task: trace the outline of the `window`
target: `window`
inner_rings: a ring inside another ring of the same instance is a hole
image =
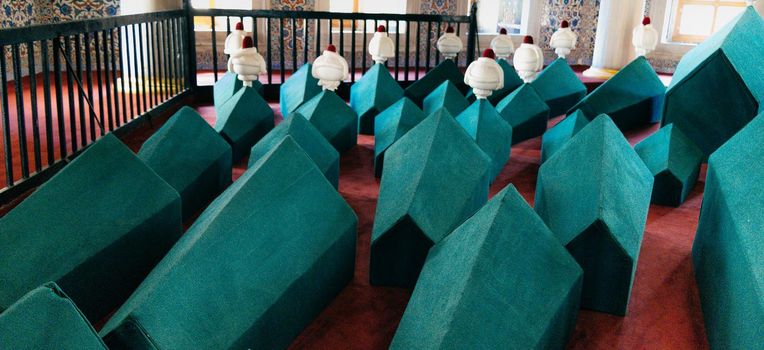
[[[478,32],[482,34],[497,34],[501,28],[506,29],[508,34],[522,34],[523,15],[528,11],[528,0],[480,0],[478,3],[477,20],[478,24]]]
[[[677,42],[698,43],[704,40],[721,28],[745,9],[746,3],[744,0],[676,0],[672,17],[672,21],[670,37],[671,41]]]
[[[198,9],[210,9],[214,8],[237,9],[252,9],[252,1],[230,0],[191,0],[191,7]],[[211,31],[211,17],[194,17],[194,31]],[[216,31],[225,31],[227,28],[225,17],[215,17],[215,27]],[[231,20],[230,27],[233,28],[238,19],[233,17],[229,19]],[[252,21],[248,18],[244,18],[246,28],[248,23]]]
[[[382,1],[378,0],[331,0],[329,3],[329,12],[360,13],[384,13],[405,14],[407,9],[407,0],[386,0]],[[373,20],[368,20],[366,26],[368,32],[374,32],[376,28]],[[346,20],[342,22],[344,29],[352,29],[352,21]],[[333,30],[339,30],[340,21],[335,19],[332,23]],[[390,21],[388,31],[395,32],[397,24]],[[363,21],[357,21],[356,26],[359,30],[363,28]]]

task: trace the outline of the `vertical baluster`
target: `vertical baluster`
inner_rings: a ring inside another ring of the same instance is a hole
[[[117,45],[114,47],[118,48],[119,55],[118,58],[118,65],[120,81],[120,87],[121,91],[120,95],[122,108],[123,123],[127,123],[130,119],[128,115],[127,104],[126,99],[130,97],[126,97],[125,80],[125,66],[122,58],[126,56],[122,52],[122,40],[124,39],[122,35],[122,27],[118,27],[114,30],[116,33],[117,39]]]
[[[425,72],[429,72],[430,68],[431,59],[432,41],[432,22],[428,22],[427,38],[426,45],[426,63],[425,61],[426,68]]]
[[[173,35],[168,31],[167,24],[167,20],[163,20],[158,24],[160,24],[162,33],[161,40],[163,64],[163,80],[162,84],[164,88],[165,100],[169,99],[172,95],[170,91],[170,86],[169,82],[170,76],[170,69],[169,62],[170,60],[168,46],[168,40],[170,35]]]
[[[420,48],[421,42],[421,21],[418,21],[416,24],[417,31],[416,36],[416,46],[415,53],[416,51],[415,64],[415,80],[419,80],[420,74],[420,66],[421,46]]]
[[[367,45],[367,30],[368,20],[363,20],[363,47],[361,53],[362,51],[362,72],[366,72],[366,71],[367,63],[366,65],[367,57],[366,51]],[[376,32],[376,27],[375,30]]]
[[[56,107],[58,126],[59,145],[60,157],[65,158],[67,154],[66,140],[65,127],[63,98],[61,56],[61,41],[60,37],[56,37],[53,42],[54,54],[54,62],[56,97]]]
[[[26,43],[27,49],[27,54],[28,62],[27,64],[29,71],[30,105],[32,119],[33,133],[33,147],[35,172],[39,172],[41,169],[41,153],[39,129],[37,90],[37,82],[36,75],[34,42],[31,41]]]
[[[146,36],[145,38],[146,42],[144,46],[145,56],[147,86],[147,90],[149,101],[149,110],[154,108],[155,104],[156,106],[154,79],[155,75],[153,65],[153,51],[152,42],[154,37],[151,24],[151,23],[146,22]]]
[[[77,34],[74,41],[75,51],[76,70],[75,75],[80,83],[77,85],[78,97],[78,104],[80,120],[80,137],[81,147],[87,146],[87,126],[85,116],[86,109],[84,99],[85,92],[81,85],[83,80],[82,73],[82,46],[80,36],[81,35]]]
[[[170,35],[168,44],[169,48],[170,80],[171,92],[170,96],[176,96],[179,92],[176,85],[178,73],[177,68],[177,49],[176,45],[175,38],[178,34],[176,29],[174,19],[168,19],[167,24],[169,28],[169,35]]]
[[[355,56],[356,48],[356,20],[352,18],[351,23],[351,48],[350,52],[351,58],[351,69],[350,67],[351,75],[351,82],[355,82],[356,68],[356,54]]]
[[[456,27],[456,35],[461,38],[460,35],[461,23],[459,22],[457,22],[455,23]],[[458,52],[455,58],[455,62],[457,63],[458,66],[459,59],[459,55]]]
[[[119,104],[119,86],[117,83],[117,73],[116,48],[117,46],[114,37],[114,29],[109,29],[104,33],[109,33],[109,55],[111,59],[111,78],[112,86],[114,93],[114,127],[117,128],[121,125],[120,121]],[[126,122],[123,119],[122,122]]]
[[[156,78],[157,82],[158,100],[158,104],[161,104],[165,99],[166,94],[166,90],[164,82],[164,73],[163,47],[162,43],[164,34],[162,30],[161,21],[156,21],[158,22],[154,22],[155,34],[153,39],[155,50],[155,56],[157,59],[157,72],[158,76]]]
[[[73,73],[69,64],[66,65],[67,87],[67,91],[69,110],[68,118],[70,122],[69,125],[71,147],[72,153],[76,152],[78,148],[77,143],[76,113],[74,99]],[[66,62],[72,63],[72,56],[70,38],[69,36],[64,36],[64,53],[66,58]]]
[[[338,52],[341,56],[345,56],[344,45],[344,19],[340,19],[339,34],[339,45]]]
[[[266,31],[267,29],[266,38],[267,62],[267,66],[268,66],[267,70],[268,84],[272,84],[273,70],[272,59],[272,55],[271,22],[271,17],[266,17]]]
[[[160,68],[159,70],[160,65],[158,53],[158,47],[157,43],[158,41],[159,35],[157,31],[157,26],[155,21],[150,23],[152,30],[151,40],[150,43],[151,55],[152,67],[151,65],[152,73],[152,81],[153,95],[155,103],[154,102],[153,108],[154,108],[161,103],[161,92],[160,90],[161,86],[160,81],[161,75]]]
[[[229,35],[231,32],[230,20],[230,16],[226,16],[226,35]]]
[[[297,21],[296,17],[291,17],[292,29],[292,70],[294,73],[297,69],[297,30],[296,21]]]
[[[50,74],[49,53],[48,40],[41,40],[41,52],[42,70],[43,84],[44,106],[44,110],[46,125],[46,139],[47,161],[47,165],[49,166],[53,164],[55,160],[54,153],[53,128],[52,127],[52,115]]]
[[[92,72],[92,60],[91,53],[92,55],[90,40],[90,33],[85,32],[84,35],[85,70],[85,74],[87,89],[87,94],[90,99],[95,103],[93,100]],[[94,141],[96,138],[95,124],[93,106],[90,106],[89,130],[90,136],[90,141]]]
[[[218,70],[217,47],[216,31],[215,24],[215,17],[211,16],[211,34],[212,56],[212,60],[214,80],[216,83],[218,80]]]
[[[438,21],[437,25],[437,29],[436,38],[439,38],[442,32],[443,32],[441,29],[442,22],[440,21]],[[435,65],[437,66],[440,62],[440,55],[438,51],[436,51],[435,54]]]
[[[103,47],[103,45],[100,39],[100,32],[94,32],[94,40],[96,64],[96,80],[98,88],[98,95],[99,101],[98,105],[99,111],[99,117],[101,121],[100,126],[100,133],[102,136],[105,132],[104,110],[103,85],[103,80],[102,63],[101,54]]]
[[[184,42],[180,37],[183,32],[182,19],[175,19],[175,32],[178,34],[173,38],[176,42],[176,46],[177,50],[176,55],[178,72],[180,81],[179,90],[178,92],[185,91],[186,87],[185,83],[186,79],[186,75],[185,59],[182,59],[187,55],[193,54],[184,52]]]
[[[21,174],[23,179],[29,178],[29,169],[27,149],[26,130],[26,120],[23,95],[24,96],[21,69],[21,62],[19,44],[14,44],[12,47],[12,66],[14,74],[15,92],[17,108],[17,125],[19,145],[19,149],[21,168]]]
[[[134,71],[136,88],[135,92],[137,104],[137,114],[140,115],[144,113],[146,109],[145,90],[145,86],[143,83],[143,65],[142,61],[143,55],[142,53],[141,24],[133,24],[132,29],[133,38],[132,43],[134,48],[133,53],[134,57],[133,58],[135,67]],[[139,71],[139,66],[140,68],[140,74]]]
[[[258,36],[258,28],[257,17],[251,17],[253,25],[253,43],[255,47],[259,50]]]
[[[399,80],[399,66],[400,46],[400,41],[399,43],[400,37],[399,33],[400,31],[400,21],[395,21],[396,25],[395,38],[395,68],[394,66],[395,77],[396,81]]]
[[[318,57],[321,53],[321,26],[320,19],[316,19],[316,26],[315,43],[315,47],[316,57]]]
[[[332,25],[333,27],[332,21],[330,18],[328,21],[327,19],[328,28],[327,26],[329,44],[333,44]],[[319,54],[320,56],[320,53]]]
[[[406,24],[406,30],[405,55],[404,59],[405,65],[405,71],[404,80],[409,82],[410,60],[410,23],[407,19]]]
[[[127,58],[127,62],[124,66],[128,77],[122,79],[127,81],[127,91],[126,91],[130,107],[129,111],[130,119],[133,119],[136,115],[136,100],[135,90],[133,86],[134,81],[132,75],[133,69],[132,64],[131,40],[130,29],[127,25],[121,28],[124,33],[123,35],[121,34],[120,42],[124,42],[124,54],[121,53],[121,58]]]
[[[0,90],[2,90],[2,122],[5,165],[6,183],[7,187],[13,186],[14,182],[13,159],[11,135],[10,128],[10,116],[8,104],[7,77],[7,68],[5,50],[5,45],[0,44],[0,84]]]
[[[308,62],[309,50],[309,24],[307,19],[302,19],[303,29],[303,55],[304,59],[303,61],[303,65],[307,63]]]
[[[110,45],[106,30],[101,32],[102,42],[102,50],[104,69],[105,76],[104,76],[106,99],[106,106],[108,122],[108,130],[112,131],[119,122],[115,123],[113,119],[113,109],[111,91],[111,83],[110,78],[111,74],[110,63],[110,58],[108,54],[108,49]]]
[[[284,48],[285,44],[284,29],[284,18],[279,18],[279,44],[280,42],[279,48],[280,56],[279,54],[280,65],[279,69],[280,73],[280,83],[283,84],[285,80],[285,72],[284,68],[285,64],[285,52]]]

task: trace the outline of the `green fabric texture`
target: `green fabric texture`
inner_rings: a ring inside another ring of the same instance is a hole
[[[504,80],[504,86],[502,89],[496,90],[488,97],[488,101],[490,101],[492,105],[496,105],[504,98],[523,84],[523,80],[519,77],[514,68],[509,62],[503,59],[497,59],[496,61],[503,70]],[[474,102],[476,98],[473,91],[470,89],[467,94],[467,99],[470,103]]]
[[[584,269],[584,275],[581,307],[618,315],[626,314],[649,207],[653,178],[651,173],[609,117],[602,115],[593,120],[577,134],[561,149],[541,166],[538,175],[534,209]]]
[[[290,136],[303,149],[314,162],[330,183],[338,189],[340,158],[339,154],[333,147],[314,126],[298,113],[294,113],[281,123],[264,137],[251,149],[250,154],[248,167],[251,167],[264,156],[279,144],[285,137]]]
[[[343,153],[357,144],[357,115],[335,92],[326,90],[320,93],[299,107],[296,111],[312,123],[316,128],[334,147],[339,153]]]
[[[579,109],[591,120],[601,114],[608,114],[618,127],[624,131],[647,124],[660,122],[662,114],[666,88],[644,56],[639,56],[623,68],[614,76],[601,85],[569,110],[569,114]]]
[[[219,197],[215,200],[126,302],[107,323],[100,332],[109,348],[148,349],[281,349],[286,347],[333,299],[352,279],[354,268],[357,219],[353,211],[296,142],[288,135],[282,142],[250,168]]]
[[[449,81],[445,81],[433,91],[424,99],[423,106],[424,113],[428,115],[433,113],[442,108],[444,108],[452,115],[457,115],[469,106],[468,101],[456,87],[454,84]]]
[[[274,113],[266,101],[251,87],[244,87],[218,109],[215,128],[232,147],[232,158],[234,163],[247,156],[250,149],[256,143],[266,134],[274,128]]]
[[[512,128],[501,116],[487,99],[482,99],[475,102],[469,107],[457,116],[456,120],[476,142],[479,147],[491,158],[491,171],[488,180],[492,183],[502,170],[510,158],[512,139]]]
[[[351,86],[350,93],[350,106],[355,111],[358,116],[358,133],[368,135],[374,135],[374,131],[375,125],[374,120],[377,115],[403,97],[403,90],[384,65],[376,63],[366,73]]]
[[[426,117],[422,110],[407,97],[403,97],[397,102],[386,109],[375,118],[375,130],[374,171],[376,177],[381,177],[383,169],[385,151],[396,141],[399,139]]]
[[[29,292],[6,310],[0,314],[0,349],[59,349],[63,350],[98,349],[107,349],[91,325],[77,307],[55,283],[49,282]]]
[[[281,112],[284,117],[288,116],[304,103],[320,93],[322,90],[318,84],[318,80],[312,76],[312,63],[307,63],[302,66],[288,79],[280,86],[280,106]]]
[[[569,65],[565,59],[559,58],[555,60],[540,73],[531,84],[549,107],[551,117],[555,117],[566,114],[568,110],[584,98],[587,94],[587,89]]]
[[[566,117],[556,125],[545,132],[542,137],[541,154],[541,163],[543,163],[550,158],[566,144],[577,133],[589,123],[589,119],[578,109],[576,112]]]
[[[511,184],[494,197],[473,216],[431,249],[421,275],[391,344],[390,349],[564,349],[577,318],[581,290],[582,270]]]
[[[10,212],[0,219],[0,286],[0,309],[6,308],[26,293],[48,281],[55,281],[72,299],[92,323],[100,320],[124,301],[182,234],[181,201],[177,191],[140,160],[112,134],[107,134],[88,148]]]
[[[213,103],[216,110],[232,97],[237,92],[243,87],[243,82],[237,78],[236,74],[232,72],[226,72],[218,81],[213,84]]]
[[[512,142],[514,144],[536,137],[543,135],[547,128],[550,110],[533,86],[529,84],[524,84],[514,91],[497,104],[496,109],[511,126],[513,131]]]
[[[185,106],[177,112],[141,146],[137,156],[175,189],[181,196],[184,222],[220,193],[231,183],[232,173],[232,152],[229,144],[192,108]]]
[[[654,183],[651,202],[655,204],[677,207],[681,205],[695,185],[704,156],[703,152],[686,136],[677,128],[669,124],[636,145],[634,149],[650,170],[654,178]]]
[[[424,263],[429,248],[443,238],[481,207],[487,201],[491,160],[453,118],[446,111],[429,116],[397,141],[386,151],[384,168],[376,210],[372,236],[370,258],[370,281],[375,285],[413,287]]]
[[[445,81],[450,81],[464,96],[470,88],[463,82],[464,78],[461,71],[453,60],[449,59],[445,59],[422,77],[411,84],[404,91],[405,96],[409,98],[420,107],[423,107],[424,100],[428,95]]]
[[[673,124],[698,145],[707,157],[755,117],[759,113],[764,111],[764,67],[761,63],[764,59],[764,20],[753,8],[749,7],[744,12],[705,41],[684,55],[677,68],[667,92],[663,121],[663,125]]]
[[[708,163],[708,171],[698,227],[693,246],[692,255],[695,275],[698,286],[707,336],[711,349],[762,349],[764,336],[764,248],[764,217],[761,213],[764,200],[764,150],[761,146],[764,141],[764,114],[763,112],[710,156]]]

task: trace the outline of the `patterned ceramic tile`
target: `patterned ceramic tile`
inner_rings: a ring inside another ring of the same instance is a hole
[[[540,44],[544,51],[546,61],[550,61],[557,57],[549,46],[551,36],[557,29],[562,20],[567,20],[570,24],[572,30],[578,34],[578,44],[576,49],[569,55],[568,60],[571,64],[583,64],[587,65],[591,64],[594,47],[600,0],[545,0],[541,25]]]

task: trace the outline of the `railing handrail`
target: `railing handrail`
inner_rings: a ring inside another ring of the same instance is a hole
[[[77,20],[57,23],[45,24],[38,24],[27,26],[0,29],[0,45],[12,45],[41,40],[52,39],[57,37],[102,31],[127,25],[158,21],[186,16],[186,10],[171,10],[150,13],[126,15],[100,18]]]
[[[358,13],[338,12],[316,11],[296,11],[274,10],[255,10],[233,9],[195,9],[191,8],[191,16],[220,16],[243,17],[275,18],[316,19],[335,19],[358,20],[383,20],[435,22],[443,22],[466,23],[470,23],[470,16],[427,14],[405,14],[383,13]]]

